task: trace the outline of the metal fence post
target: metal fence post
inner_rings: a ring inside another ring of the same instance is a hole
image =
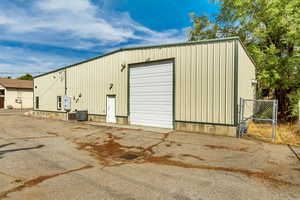
[[[273,109],[272,124],[272,141],[275,142],[276,136],[277,119],[277,113],[278,105],[277,100],[274,100],[273,103]]]
[[[300,99],[298,102],[298,120],[299,132],[300,130]]]
[[[242,126],[241,128],[243,121],[244,107],[244,99],[242,98],[240,98],[240,104],[239,119],[239,132],[238,130],[239,134],[238,137],[240,138],[242,136],[242,132],[241,132],[242,130]]]
[[[300,99],[298,102],[298,113],[299,123],[300,121]]]

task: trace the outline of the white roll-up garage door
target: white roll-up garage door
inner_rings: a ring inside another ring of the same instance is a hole
[[[167,61],[162,62],[147,64],[141,64],[130,67],[130,100],[130,123],[136,125],[140,125],[158,127],[169,128],[173,128],[173,62]]]

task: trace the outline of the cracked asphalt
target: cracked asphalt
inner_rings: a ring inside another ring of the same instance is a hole
[[[275,145],[258,141],[217,136],[138,127],[117,127],[94,123],[84,123],[39,119],[24,116],[21,111],[1,111],[0,112],[0,199],[89,199],[184,199],[210,200],[281,199],[300,199],[300,162],[297,157],[300,153],[300,148],[282,145]]]

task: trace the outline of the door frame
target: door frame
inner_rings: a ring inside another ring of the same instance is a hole
[[[113,94],[108,94],[110,95],[106,95],[106,104],[105,108],[106,112],[106,121],[107,121],[107,114],[108,116],[107,107],[107,99],[110,97],[114,97],[115,99],[115,114],[116,122],[115,123],[117,123],[117,109],[116,111],[117,107],[116,105],[117,101],[117,95]],[[113,122],[106,122],[108,123],[113,123]]]
[[[172,98],[172,109],[173,107],[172,120],[173,128],[171,129],[175,129],[176,125],[176,66],[175,57],[171,57],[171,58],[156,60],[142,62],[132,63],[128,64],[127,77],[127,116],[129,120],[129,124],[130,122],[130,69],[133,68],[140,67],[135,65],[145,64],[149,64],[154,63],[152,64],[163,62],[168,62],[172,63],[172,71],[173,69],[172,77],[173,81],[172,82],[172,93],[173,91]]]

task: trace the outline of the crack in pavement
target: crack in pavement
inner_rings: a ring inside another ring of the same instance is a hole
[[[0,175],[6,176],[12,178],[16,180],[24,180],[24,178],[17,177],[6,173],[5,172],[1,172],[0,170]]]
[[[128,146],[120,144],[120,143],[116,141],[122,138],[116,136],[109,132],[105,132],[108,138],[102,145],[96,142],[83,142],[73,141],[79,145],[79,150],[83,149],[91,153],[92,156],[99,160],[103,168],[108,167],[114,167],[132,163],[133,164],[138,164],[151,163],[161,165],[173,166],[178,167],[196,169],[201,169],[227,172],[244,175],[248,177],[252,177],[267,181],[277,186],[282,186],[286,185],[293,186],[300,186],[288,181],[283,180],[276,176],[274,173],[266,171],[255,171],[246,169],[216,166],[207,165],[203,164],[200,165],[188,163],[172,159],[172,156],[168,155],[160,156],[155,156],[154,148],[169,140],[166,140],[172,132],[165,134],[160,140],[160,141],[148,147],[132,146]],[[205,161],[205,159],[193,155],[187,154],[180,154],[179,157],[188,157],[196,159],[200,161]],[[237,149],[240,151],[244,151],[244,149]],[[126,159],[126,156],[129,156],[129,159]],[[130,159],[131,156],[134,159]]]
[[[5,139],[6,141],[17,140],[27,140],[38,139],[51,138],[55,138],[60,136],[41,136],[39,137],[22,137],[18,138],[20,137],[13,138],[9,138]]]
[[[0,193],[0,200],[3,199],[8,198],[8,195],[11,193],[18,192],[16,191],[21,191],[26,188],[31,187],[32,187],[41,183],[49,179],[54,178],[59,176],[68,174],[74,172],[87,169],[93,168],[95,166],[87,165],[82,167],[70,170],[63,172],[50,175],[40,176],[33,179],[28,180],[23,183],[23,184],[8,190],[4,191]]]

